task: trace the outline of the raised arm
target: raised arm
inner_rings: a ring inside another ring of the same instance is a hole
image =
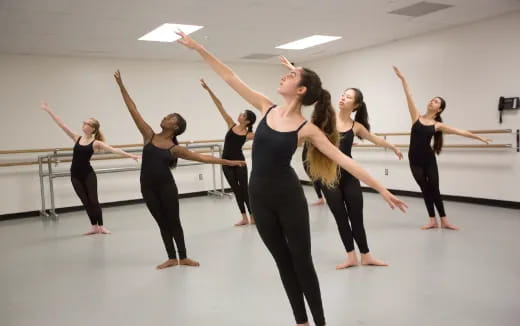
[[[284,56],[279,56],[281,64],[285,66],[288,70],[294,70],[296,69],[292,63]]]
[[[401,151],[394,145],[387,142],[384,138],[376,136],[366,129],[363,125],[359,124],[355,124],[354,129],[355,134],[359,136],[363,139],[365,139],[371,142],[377,146],[387,148],[391,150],[395,153],[399,160],[403,159],[403,155]]]
[[[382,184],[375,179],[352,159],[343,153],[329,141],[320,129],[311,123],[307,123],[302,129],[302,136],[310,140],[313,145],[322,153],[338,164],[339,166],[347,171],[355,177],[380,193],[381,195],[393,210],[397,206],[403,213],[406,209],[407,205],[389,192]]]
[[[146,144],[149,141],[153,135],[153,129],[147,124],[138,111],[136,106],[134,102],[129,95],[126,89],[122,80],[121,75],[119,70],[117,70],[114,75],[116,81],[119,87],[125,103],[137,127],[141,133]]]
[[[61,119],[55,114],[45,101],[41,101],[41,109],[48,113],[58,126],[75,142],[76,142],[79,137],[79,135],[75,134]]]
[[[405,78],[398,68],[394,66],[393,68],[398,78],[401,80],[402,84],[406,97],[409,111],[412,122],[414,122],[419,118],[420,114],[414,102],[407,82]]]
[[[236,161],[223,159],[209,155],[204,155],[190,150],[185,147],[181,146],[176,146],[171,149],[172,154],[180,158],[187,160],[200,162],[205,163],[226,165],[233,166],[243,166],[246,164],[245,161]]]
[[[233,120],[229,114],[226,111],[223,106],[221,102],[205,82],[204,79],[200,79],[201,85],[209,94],[219,112],[227,124],[229,129],[230,128],[235,124]]]
[[[101,151],[109,152],[126,157],[130,158],[136,161],[141,157],[137,155],[136,155],[126,152],[121,149],[117,148],[115,148],[103,142],[96,140],[93,145],[96,152]]]
[[[466,130],[462,130],[454,128],[448,126],[443,123],[436,123],[435,125],[436,131],[440,131],[445,133],[448,134],[453,134],[461,136],[478,140],[484,143],[488,144],[493,141],[490,139],[481,137]]]
[[[249,103],[259,110],[264,113],[273,105],[272,101],[264,95],[252,89],[245,83],[226,65],[210,53],[201,45],[182,32],[176,32],[182,38],[177,41],[183,45],[198,52],[199,54],[210,67],[232,88]]]

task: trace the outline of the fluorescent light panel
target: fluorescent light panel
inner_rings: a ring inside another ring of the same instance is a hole
[[[138,39],[138,40],[145,41],[170,42],[173,42],[181,38],[174,32],[180,30],[188,35],[203,28],[203,26],[189,25],[177,24],[165,23],[148,33]]]
[[[343,38],[342,37],[336,36],[314,35],[302,39],[285,44],[275,47],[280,49],[299,50],[308,48],[333,41]]]

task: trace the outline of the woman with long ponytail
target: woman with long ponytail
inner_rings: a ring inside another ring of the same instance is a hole
[[[41,109],[49,114],[58,126],[73,140],[74,144],[72,161],[70,169],[71,177],[71,182],[76,193],[85,208],[91,224],[91,229],[83,235],[104,234],[112,233],[104,225],[102,211],[98,198],[97,183],[97,177],[95,172],[90,163],[92,155],[96,152],[106,151],[133,159],[137,161],[140,156],[129,153],[104,143],[105,139],[100,130],[100,122],[94,118],[90,118],[84,121],[82,125],[82,129],[83,135],[81,136],[72,131],[52,110],[44,100],[41,104]]]
[[[407,82],[403,74],[394,66],[394,70],[397,76],[401,81],[405,94],[412,123],[409,151],[408,155],[411,171],[422,192],[429,217],[429,223],[421,227],[424,230],[438,228],[434,207],[436,207],[440,217],[440,226],[447,229],[458,230],[458,227],[450,223],[447,218],[444,207],[439,188],[439,179],[438,168],[435,156],[441,153],[444,133],[457,135],[478,140],[487,144],[492,140],[478,136],[468,131],[450,127],[442,123],[441,113],[446,109],[446,101],[441,97],[434,97],[428,103],[426,113],[421,115],[414,102]],[[434,137],[434,143],[432,149],[431,142]]]
[[[253,126],[256,120],[256,116],[251,110],[246,110],[240,113],[236,123],[226,111],[218,97],[216,96],[202,78],[201,85],[207,91],[222,117],[227,124],[228,130],[225,136],[222,158],[232,160],[239,160],[244,161],[245,157],[242,150],[242,147],[246,141],[254,139]],[[234,193],[242,218],[235,226],[241,226],[255,223],[253,215],[250,209],[248,187],[248,174],[247,165],[242,166],[223,166],[222,168],[227,181]],[[250,217],[249,222],[246,212],[246,206]]]
[[[387,264],[375,258],[370,254],[363,219],[363,197],[360,182],[345,169],[341,169],[338,185],[323,190],[329,207],[336,221],[339,233],[347,255],[346,261],[336,266],[337,270],[359,265],[354,245],[354,240],[360,252],[362,265],[388,266]],[[367,140],[378,146],[384,147],[393,151],[399,159],[402,159],[402,153],[397,147],[376,136],[370,132],[370,127],[367,107],[362,92],[356,88],[348,88],[341,96],[339,103],[339,111],[336,116],[336,125],[340,136],[339,149],[350,158],[355,135],[360,139]],[[350,118],[355,111],[355,119]]]
[[[384,187],[347,156],[341,153],[330,139],[337,142],[337,132],[335,128],[334,115],[330,105],[330,94],[323,89],[319,76],[311,70],[303,68],[294,68],[282,77],[277,91],[284,99],[282,106],[274,105],[270,99],[249,87],[227,66],[209,52],[201,45],[182,32],[178,32],[179,43],[197,52],[212,69],[232,88],[249,103],[260,111],[263,117],[255,132],[252,157],[252,170],[249,189],[251,205],[259,234],[275,261],[291,305],[296,322],[298,326],[308,325],[308,319],[305,307],[305,298],[311,311],[315,324],[321,326],[326,325],[318,279],[312,262],[308,206],[299,179],[290,163],[299,141],[310,140],[309,155],[310,171],[313,178],[319,179],[326,185],[337,183],[337,168],[338,164],[369,185],[378,190],[391,207],[398,207],[404,210],[406,205],[387,191]],[[318,125],[307,122],[302,114],[302,107],[315,104],[314,116]]]

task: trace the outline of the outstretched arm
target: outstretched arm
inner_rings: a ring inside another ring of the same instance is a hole
[[[272,101],[262,94],[252,89],[245,83],[226,65],[210,53],[200,44],[195,41],[184,33],[180,31],[176,33],[182,38],[177,41],[183,45],[198,52],[199,54],[210,67],[232,88],[249,103],[259,110],[264,113],[273,105]]]
[[[461,136],[478,140],[484,143],[488,144],[493,141],[490,139],[481,137],[466,130],[462,130],[454,128],[448,126],[443,123],[437,123],[435,124],[436,128],[436,131],[440,131],[445,133],[448,134],[453,134]]]
[[[376,136],[366,129],[363,125],[359,124],[355,124],[355,133],[363,139],[365,139],[371,142],[377,146],[387,148],[391,150],[395,153],[399,160],[403,159],[403,155],[401,151],[394,145],[387,142],[384,138]]]
[[[288,70],[294,70],[296,69],[292,63],[284,56],[279,56],[281,64],[285,66]]]
[[[93,145],[95,151],[101,151],[110,152],[119,155],[127,157],[137,161],[140,157],[139,155],[135,155],[124,151],[122,149],[116,148],[113,147],[103,142],[96,140]]]
[[[176,146],[171,149],[172,154],[180,158],[187,160],[200,162],[205,163],[217,164],[233,166],[243,166],[246,164],[245,161],[236,161],[223,159],[209,155],[204,155],[190,150],[182,146]]]
[[[414,122],[419,118],[420,114],[414,102],[407,82],[404,76],[399,70],[398,68],[394,66],[393,68],[398,78],[401,80],[402,84],[406,97],[409,111],[412,122]]]
[[[121,75],[119,70],[117,70],[114,75],[116,81],[119,87],[125,103],[137,127],[141,133],[146,144],[152,137],[153,135],[153,129],[147,124],[138,111],[136,106],[134,102],[129,95],[126,89],[122,80]]]
[[[79,137],[79,136],[72,131],[52,110],[45,101],[41,101],[41,109],[48,113],[51,117],[62,130],[75,142],[76,142]]]
[[[389,192],[382,184],[375,179],[352,159],[340,151],[337,147],[332,144],[318,127],[311,123],[307,123],[302,129],[302,136],[310,140],[313,145],[322,153],[338,164],[339,166],[347,171],[355,177],[380,193],[381,195],[393,210],[397,206],[403,213],[407,207],[406,203],[400,200]]]
[[[229,129],[230,128],[234,125],[234,122],[230,115],[227,113],[223,106],[221,102],[205,82],[204,79],[200,79],[201,85],[209,94],[219,112],[227,124]]]

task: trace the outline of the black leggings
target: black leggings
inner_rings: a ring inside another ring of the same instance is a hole
[[[226,179],[235,195],[236,201],[241,213],[244,214],[246,213],[245,206],[247,206],[247,209],[250,215],[251,212],[249,200],[248,187],[248,173],[247,166],[240,167],[230,166],[222,166],[223,172],[226,178]]]
[[[95,172],[91,172],[85,177],[81,177],[71,176],[71,181],[74,189],[81,201],[86,210],[92,226],[97,225],[102,226],[103,224],[102,210],[101,209],[98,198],[97,185],[97,178]]]
[[[156,221],[159,227],[164,245],[166,249],[169,259],[176,259],[177,256],[173,239],[177,246],[180,260],[187,258],[183,231],[180,220],[179,213],[178,191],[175,183],[159,183],[151,184],[141,183],[141,192],[144,200],[150,212]]]
[[[412,173],[422,192],[429,216],[430,218],[435,218],[434,204],[441,218],[446,216],[444,207],[439,188],[439,177],[437,164],[435,158],[428,164],[419,165],[411,164],[410,165]]]
[[[312,179],[309,172],[309,163],[306,161],[304,161],[303,165],[306,173],[311,180],[313,184],[313,186],[318,198],[321,199],[322,199],[322,194],[323,188],[320,181],[319,180],[313,181],[312,180]]]
[[[296,175],[289,178],[278,179],[268,178],[256,178],[252,175],[250,188],[251,204],[260,236],[276,262],[282,282],[291,305],[297,323],[304,323],[308,321],[305,307],[304,296],[307,301],[316,325],[325,325],[325,321],[318,278],[315,271],[312,259],[308,208],[303,190]]]
[[[340,181],[336,188],[329,188],[325,187],[323,189],[327,203],[336,221],[341,239],[347,252],[354,251],[354,239],[360,251],[363,255],[369,252],[366,234],[363,221],[363,198],[359,180],[349,174],[342,171]]]

